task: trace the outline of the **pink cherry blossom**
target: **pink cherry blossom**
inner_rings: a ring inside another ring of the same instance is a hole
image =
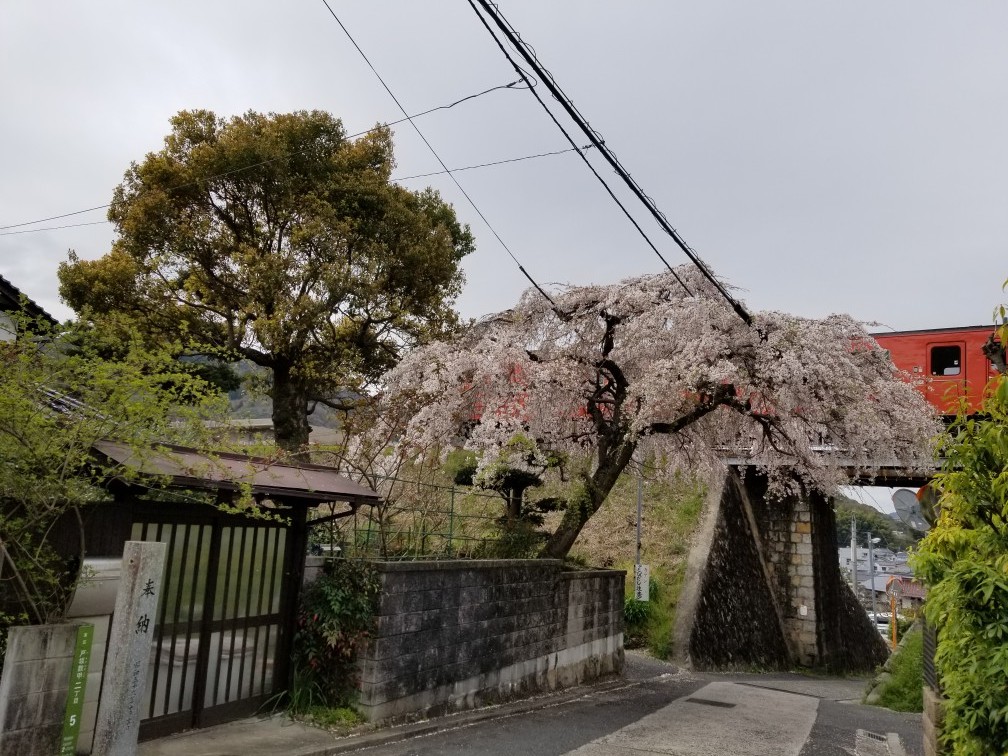
[[[584,523],[601,504],[633,455],[647,455],[667,473],[708,474],[733,460],[766,471],[776,494],[807,485],[828,492],[857,475],[893,465],[919,470],[933,465],[932,440],[941,427],[931,408],[895,368],[859,322],[844,314],[814,320],[776,312],[757,312],[751,326],[744,323],[693,267],[676,269],[689,292],[670,274],[641,276],[607,286],[560,287],[552,295],[555,307],[535,290],[528,290],[513,309],[480,319],[456,338],[415,349],[387,376],[383,402],[407,419],[401,431],[404,448],[462,445],[479,453],[481,464],[491,464],[517,432],[533,439],[541,448],[564,452],[586,461],[572,487],[564,520],[543,552],[554,557],[566,554]]]

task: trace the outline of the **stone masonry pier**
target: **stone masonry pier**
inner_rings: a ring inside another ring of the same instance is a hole
[[[775,501],[767,498],[766,479],[753,470],[730,467],[720,485],[711,488],[700,533],[691,552],[677,615],[675,644],[679,658],[702,668],[749,667],[776,668],[804,667],[821,668],[838,673],[871,669],[886,660],[886,646],[841,576],[836,549],[836,528],[831,500],[815,491]]]

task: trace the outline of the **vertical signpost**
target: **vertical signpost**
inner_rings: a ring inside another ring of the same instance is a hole
[[[637,509],[636,532],[636,558],[634,576],[634,596],[637,601],[649,601],[649,566],[641,564],[641,557],[642,545],[641,530],[643,495],[643,480],[641,468],[638,466],[637,479]]]
[[[649,566],[642,564],[635,564],[635,599],[639,601],[649,601]]]
[[[97,718],[93,751],[94,756],[131,756],[136,753],[141,715],[141,704],[144,699],[152,636],[155,626],[166,548],[164,543],[127,541],[124,548],[121,577],[109,640],[109,650]]]
[[[80,731],[85,694],[94,630],[94,625],[85,624],[78,627],[71,669],[68,694],[60,745],[59,756],[75,756],[77,743]]]

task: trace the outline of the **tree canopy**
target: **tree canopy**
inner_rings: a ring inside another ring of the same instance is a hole
[[[394,161],[390,130],[379,126],[356,140],[348,138],[341,121],[321,111],[265,115],[252,112],[226,120],[204,110],[177,113],[163,149],[132,165],[115,191],[109,214],[118,234],[110,252],[94,261],[72,258],[60,267],[61,296],[72,308],[93,318],[109,313],[127,314],[152,338],[180,338],[188,351],[249,360],[270,370],[275,435],[279,446],[296,451],[309,441],[308,415],[314,402],[332,400],[340,391],[362,391],[397,361],[402,350],[446,333],[457,324],[452,305],[464,281],[459,262],[475,248],[471,234],[434,190],[411,191],[390,182]]]
[[[412,408],[403,441],[428,446],[453,437],[480,454],[480,464],[491,466],[517,433],[534,440],[541,448],[586,460],[569,490],[563,516],[543,550],[544,556],[565,556],[585,523],[600,506],[635,452],[651,455],[669,473],[717,468],[729,457],[767,471],[775,490],[811,485],[829,492],[853,470],[867,471],[894,462],[916,469],[933,463],[930,441],[940,427],[931,409],[911,386],[901,379],[886,355],[857,322],[844,315],[815,320],[773,312],[757,313],[748,327],[693,268],[682,267],[669,274],[643,276],[607,286],[566,287],[553,295],[554,305],[532,289],[511,310],[486,318],[457,337],[418,348],[387,376],[386,403]]]
[[[79,519],[80,509],[106,495],[100,485],[111,478],[132,479],[136,471],[95,456],[92,448],[96,441],[107,439],[129,442],[141,459],[157,442],[199,443],[205,439],[203,419],[209,416],[219,395],[209,384],[185,369],[167,352],[151,352],[137,339],[122,346],[123,359],[111,362],[100,355],[101,341],[93,331],[72,326],[57,333],[20,330],[18,343],[0,343],[0,457],[4,463],[0,467],[0,629],[12,622],[44,623],[61,619],[77,577],[77,567],[67,562],[68,553],[58,553],[49,541],[56,523],[68,517]],[[81,541],[76,565],[85,551]]]

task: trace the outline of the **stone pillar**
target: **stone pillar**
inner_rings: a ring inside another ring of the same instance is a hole
[[[127,541],[124,547],[120,582],[109,640],[110,657],[105,669],[92,752],[97,756],[132,756],[136,754],[140,719],[151,650],[151,639],[155,629],[166,550],[165,543]]]
[[[0,754],[17,754],[21,756],[50,756],[59,752],[66,705],[70,671],[80,623],[70,624],[10,627],[0,687]]]
[[[934,690],[930,685],[924,684],[923,689],[923,742],[925,756],[940,756],[943,752],[940,743],[940,738],[944,717],[944,701],[939,693]]]
[[[818,663],[820,655],[817,640],[818,603],[817,599],[810,502],[806,496],[793,501],[791,521],[788,525],[788,548],[785,557],[789,577],[790,593],[786,614],[791,646],[797,652],[797,661],[803,666],[813,666]]]

